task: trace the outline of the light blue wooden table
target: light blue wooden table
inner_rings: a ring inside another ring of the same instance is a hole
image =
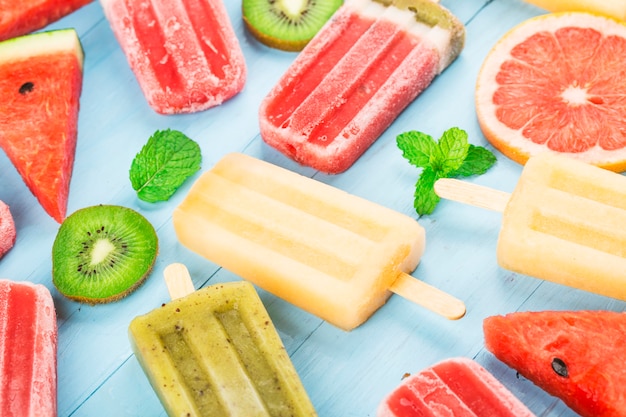
[[[299,166],[264,144],[259,135],[257,112],[259,103],[296,55],[266,48],[250,37],[242,23],[239,0],[225,0],[247,62],[248,78],[244,91],[220,107],[192,115],[161,116],[150,110],[97,2],[55,23],[50,28],[76,27],[86,54],[78,140],[68,211],[102,203],[128,206],[144,214],[158,230],[160,253],[152,275],[144,285],[126,299],[109,305],[87,306],[64,299],[51,284],[51,247],[59,226],[45,214],[4,154],[0,154],[0,198],[11,206],[19,232],[15,247],[0,261],[0,277],[44,283],[51,290],[57,307],[59,334],[58,365],[58,416],[161,416],[166,415],[130,349],[126,330],[131,319],[169,301],[162,275],[164,267],[173,261],[187,264],[196,287],[239,278],[185,249],[177,242],[171,222],[172,210],[181,202],[193,181],[189,181],[166,203],[150,204],[139,201],[129,183],[128,172],[132,159],[154,130],[169,128],[181,130],[201,145],[205,171],[226,153],[237,151],[253,155],[417,218],[411,202],[418,170],[405,161],[395,143],[396,134],[415,129],[437,137],[454,125],[468,131],[471,143],[489,147],[477,124],[473,100],[476,75],[489,49],[511,27],[544,11],[517,0],[445,0],[441,2],[465,22],[467,29],[466,47],[460,56],[395,122],[349,171],[332,177]],[[506,367],[483,348],[482,320],[487,316],[521,310],[567,309],[624,309],[624,303],[499,269],[494,252],[502,215],[446,201],[432,215],[418,219],[427,231],[427,248],[415,276],[466,301],[467,315],[459,321],[449,321],[394,295],[365,325],[346,333],[263,291],[259,292],[320,417],[372,417],[380,400],[400,382],[404,373],[414,373],[442,359],[458,356],[473,358],[487,368],[539,416],[572,416],[570,409]],[[471,180],[506,191],[512,191],[522,168],[495,151],[498,161],[489,173]]]

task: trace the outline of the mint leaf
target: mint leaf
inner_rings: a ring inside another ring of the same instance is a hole
[[[464,177],[483,174],[496,163],[496,157],[491,152],[484,148],[470,145],[467,156],[466,157],[459,169],[454,172],[453,176],[464,176]]]
[[[149,202],[167,201],[183,183],[188,178],[200,169],[201,159],[201,152],[198,144],[179,131],[167,129],[155,132],[134,159],[129,172],[131,184],[140,199]]]
[[[402,152],[404,157],[413,165],[423,168],[430,165],[430,158],[437,146],[437,144],[432,137],[423,133],[415,131],[410,131],[398,135],[396,139],[397,145]]]
[[[406,132],[397,136],[397,144],[404,156],[411,164],[423,169],[415,186],[414,205],[416,212],[420,215],[431,214],[440,200],[439,196],[434,192],[434,183],[440,178],[451,178],[461,176],[467,176],[483,174],[496,162],[495,156],[487,149],[469,144],[467,132],[455,127],[445,131],[437,143],[427,134],[415,131]]]
[[[469,145],[466,132],[457,128],[451,128],[443,133],[442,137],[439,141],[438,146],[442,155],[442,160],[438,169],[444,176],[451,172],[455,171],[461,167],[468,153]]]
[[[440,197],[434,192],[434,183],[439,177],[431,167],[427,167],[422,172],[416,184],[416,189],[414,195],[414,207],[419,215],[431,214],[435,208],[440,199]]]

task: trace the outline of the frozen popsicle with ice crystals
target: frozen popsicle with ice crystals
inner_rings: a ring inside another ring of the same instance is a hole
[[[222,0],[100,0],[108,21],[130,65],[149,104],[156,112],[164,114],[197,112],[219,105],[241,91],[245,83],[246,67],[243,54]]]
[[[335,174],[347,170],[396,118],[460,53],[464,43],[465,30],[463,24],[446,9],[430,0],[347,0],[307,45],[260,105],[260,124],[261,136],[268,144],[300,163],[328,173]]]
[[[24,281],[14,281],[0,278],[0,415],[4,417],[57,417],[57,325],[55,309],[51,294],[45,286]]]
[[[380,403],[377,413],[377,417],[416,417],[420,416],[437,417],[484,417],[488,416],[509,417],[535,417],[532,412],[490,373],[475,361],[467,358],[458,357],[443,360],[415,374],[406,377],[399,386],[395,389]]]

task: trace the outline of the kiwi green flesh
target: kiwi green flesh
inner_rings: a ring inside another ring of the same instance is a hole
[[[243,20],[250,31],[259,41],[271,47],[291,51],[299,51],[308,43],[341,5],[344,0],[242,0],[242,6]]]
[[[100,205],[78,210],[66,218],[60,227],[54,242],[52,252],[52,269],[53,283],[60,293],[73,300],[94,304],[116,301],[132,292],[145,281],[155,261],[158,250],[158,238],[153,226],[140,214],[132,209],[120,206]]]

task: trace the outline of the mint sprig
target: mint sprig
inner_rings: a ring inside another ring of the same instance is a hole
[[[416,131],[405,132],[397,136],[396,140],[398,148],[402,151],[403,155],[412,165],[423,169],[417,181],[414,196],[414,207],[419,215],[431,214],[434,210],[440,199],[434,190],[434,183],[441,178],[464,177],[483,174],[497,161],[495,155],[485,148],[469,144],[467,133],[461,129],[454,127],[445,131],[439,141],[435,141],[432,137],[424,133]]]
[[[168,200],[183,183],[188,178],[200,169],[201,159],[201,152],[198,144],[179,131],[167,129],[155,132],[134,159],[129,172],[131,184],[140,199],[151,203]]]

